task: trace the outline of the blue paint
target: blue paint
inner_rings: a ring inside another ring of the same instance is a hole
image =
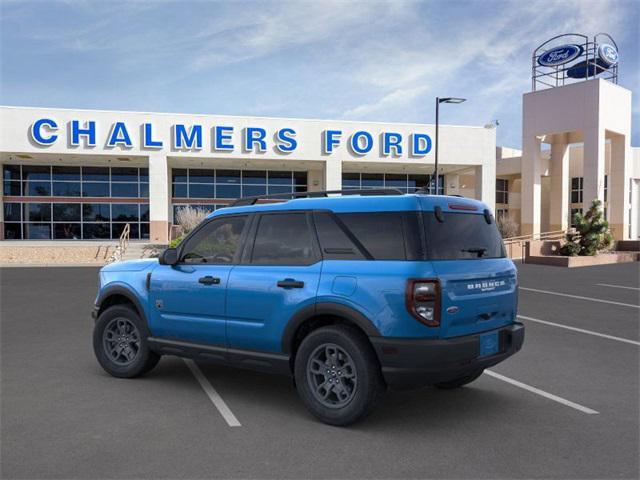
[[[232,135],[234,128],[229,126],[218,126],[213,130],[215,130],[214,137],[214,149],[220,151],[233,151],[234,147],[232,143],[228,143],[232,141]]]
[[[153,125],[150,123],[145,123],[143,126],[143,148],[163,148],[163,141],[157,141],[153,140]]]
[[[266,131],[264,128],[254,127],[249,127],[245,129],[245,143],[244,147],[245,151],[250,152],[254,152],[256,147],[258,152],[266,152],[267,148],[265,139],[266,135]]]
[[[189,130],[184,124],[176,124],[174,127],[174,149],[194,149],[198,150],[202,149],[202,125],[193,125]]]
[[[42,118],[33,123],[30,129],[31,138],[40,145],[45,146],[52,145],[57,140],[58,136],[55,134],[51,133],[47,136],[42,130],[44,126],[51,132],[58,130],[58,126],[56,122],[52,119]]]
[[[412,156],[422,156],[427,154],[431,151],[432,147],[432,141],[430,136],[426,134],[416,133],[412,135],[411,152]]]
[[[124,122],[116,122],[113,126],[111,133],[107,142],[107,147],[114,147],[120,145],[129,148],[133,146],[131,140],[131,139]]]
[[[72,120],[71,125],[71,139],[70,144],[73,146],[79,146],[80,142],[80,137],[86,137],[86,145],[92,147],[96,145],[96,121],[91,121],[85,122],[85,127],[80,127],[80,121],[76,120]]]
[[[336,146],[340,145],[340,138],[342,134],[342,130],[327,130],[323,132],[323,153],[328,154],[332,154]]]
[[[373,139],[372,135],[368,132],[364,131],[357,131],[352,135],[350,144],[353,152],[358,155],[363,155],[370,152],[373,147]]]
[[[295,138],[296,134],[295,130],[291,128],[281,128],[276,134],[277,141],[276,146],[277,150],[283,153],[288,153],[292,152],[296,149],[298,144]]]

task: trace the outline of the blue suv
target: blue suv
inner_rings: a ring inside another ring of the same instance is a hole
[[[483,203],[461,197],[404,194],[394,189],[294,194],[277,202],[258,202],[259,197],[245,198],[211,214],[175,248],[166,249],[159,258],[116,263],[103,267],[93,314],[95,321],[93,344],[99,364],[115,377],[136,377],[153,369],[164,353],[292,376],[303,403],[321,422],[346,426],[370,413],[386,389],[403,389],[429,386],[450,389],[475,381],[487,369],[519,351],[524,341],[524,326],[516,321],[518,272],[506,254],[492,214]]]

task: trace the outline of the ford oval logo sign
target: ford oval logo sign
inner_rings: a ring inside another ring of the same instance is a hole
[[[601,44],[598,49],[598,58],[608,66],[614,66],[618,61],[618,53],[617,49],[613,46],[609,44]]]
[[[567,63],[575,59],[581,55],[583,51],[583,47],[572,44],[559,46],[545,52],[538,57],[538,63],[542,66],[553,67]]]

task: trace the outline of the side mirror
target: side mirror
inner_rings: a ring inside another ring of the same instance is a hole
[[[172,266],[178,264],[178,252],[176,248],[167,248],[160,254],[159,259],[159,263],[162,265],[168,265]]]

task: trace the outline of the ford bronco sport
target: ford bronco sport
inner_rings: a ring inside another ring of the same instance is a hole
[[[93,345],[98,361],[107,372],[116,377],[138,377],[154,368],[163,354],[215,361],[235,366],[291,375],[304,405],[322,422],[344,426],[369,414],[385,390],[423,387],[456,388],[476,380],[486,368],[501,362],[522,348],[525,327],[516,321],[517,281],[515,265],[507,257],[492,214],[482,202],[454,196],[434,196],[385,190],[298,193],[278,202],[259,203],[257,197],[241,199],[211,214],[175,248],[166,249],[159,258],[114,263],[101,268],[99,292],[95,301]]]

